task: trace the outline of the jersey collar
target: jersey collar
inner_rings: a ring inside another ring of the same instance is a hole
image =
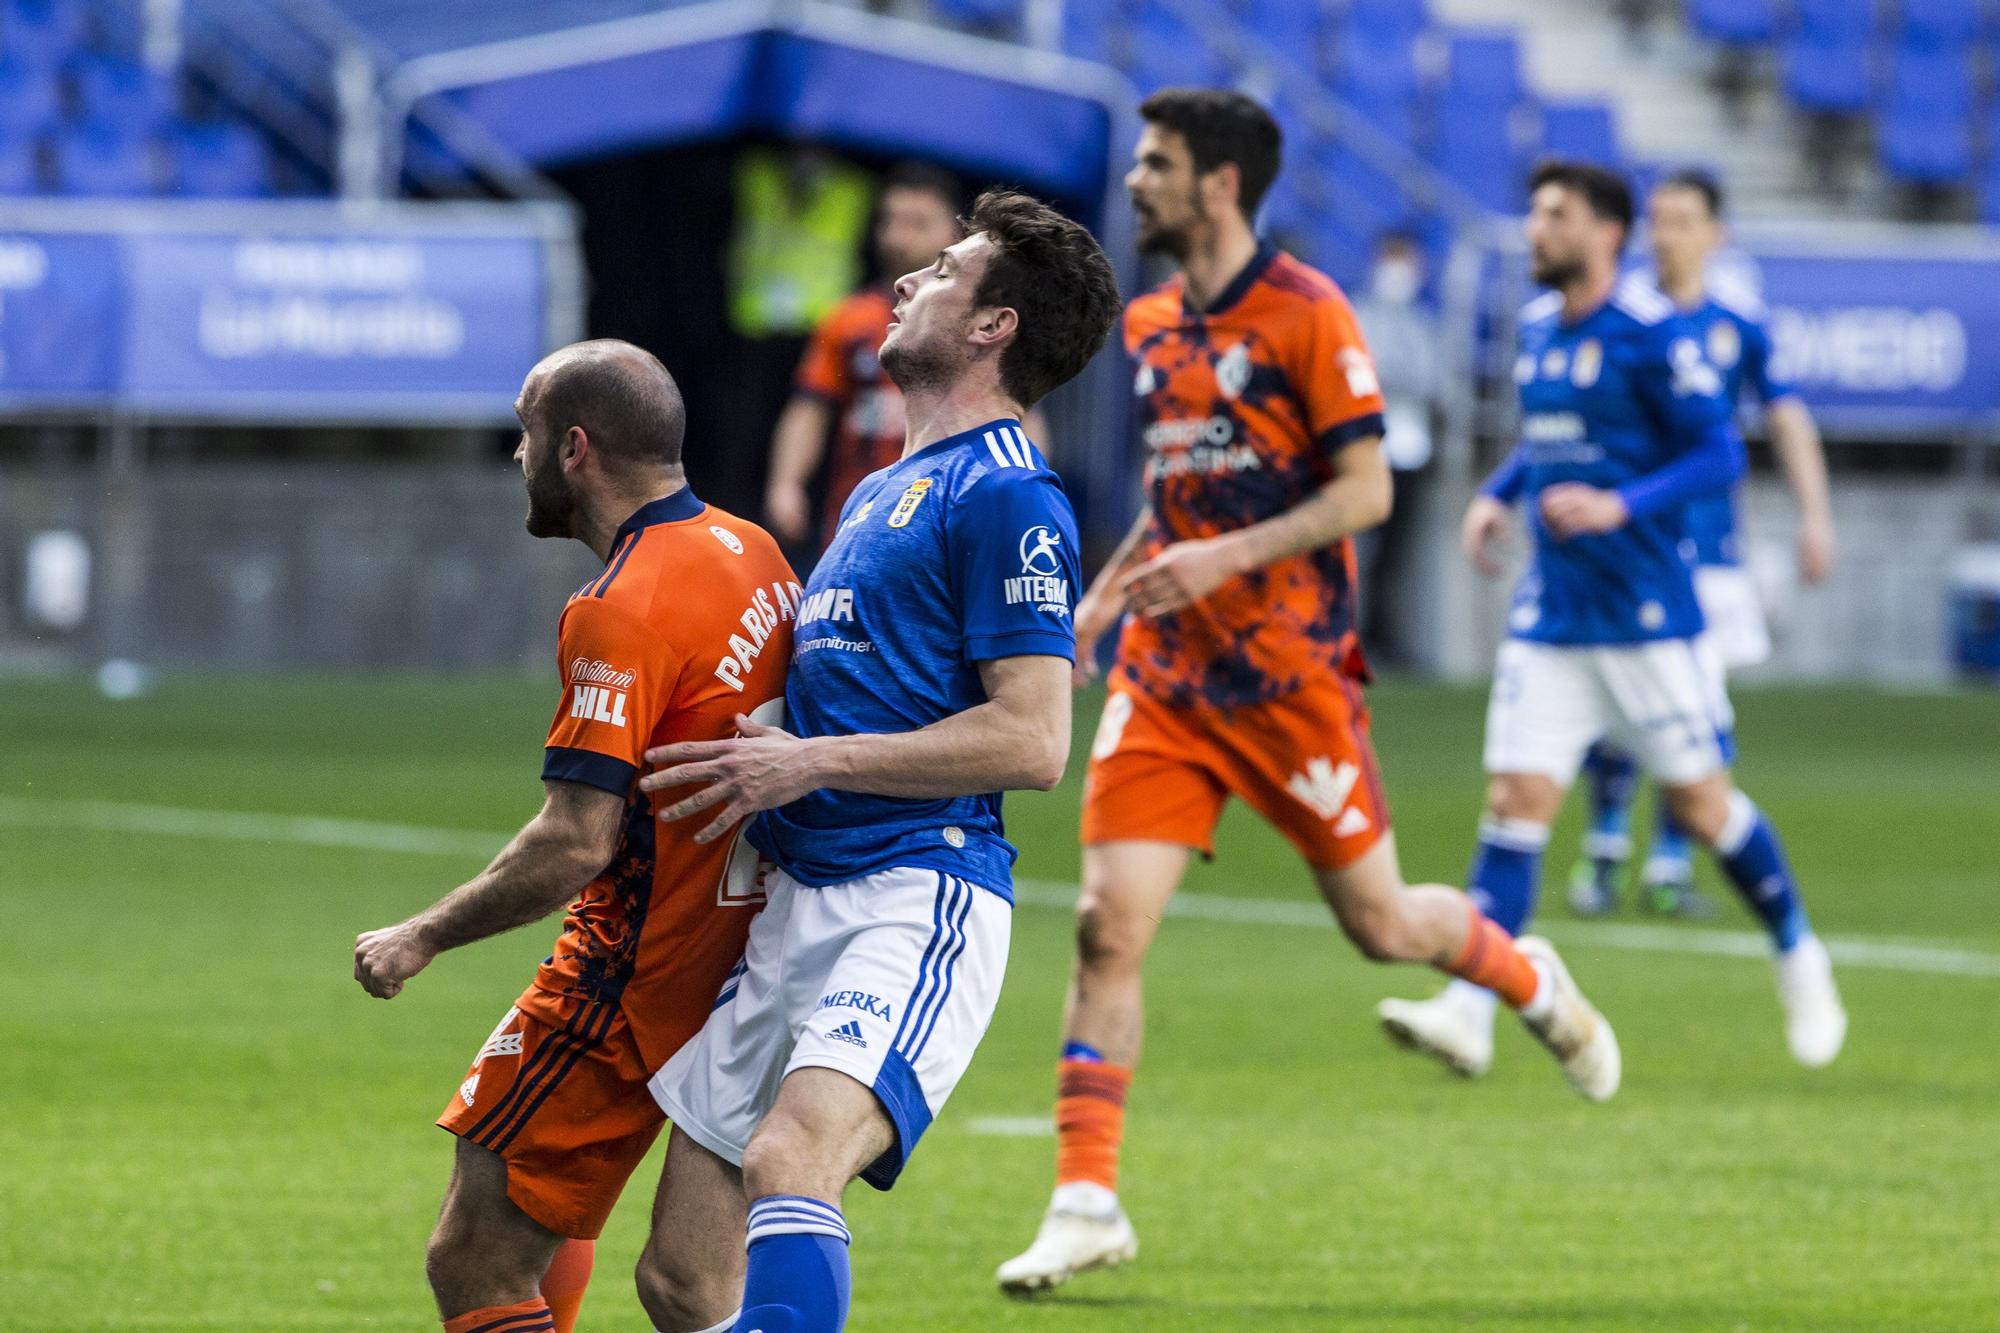
[[[683,521],[698,516],[706,506],[684,485],[681,489],[647,503],[634,512],[618,529],[613,542],[614,547],[627,536],[643,528],[660,524]]]
[[[1253,286],[1264,274],[1277,255],[1277,248],[1270,241],[1261,241],[1249,262],[1213,301],[1203,310],[1196,310],[1190,301],[1184,283],[1182,290],[1184,313],[1190,317],[1213,317],[1223,313],[1243,300]]]
[[[985,434],[1003,426],[1021,427],[1020,419],[1010,416],[995,419],[954,435],[943,438],[900,460],[897,466],[939,454],[960,446],[972,444],[981,441]]]

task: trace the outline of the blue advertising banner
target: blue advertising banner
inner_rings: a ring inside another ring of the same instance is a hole
[[[578,299],[572,236],[526,214],[401,210],[406,226],[384,213],[359,226],[339,227],[333,210],[280,205],[269,211],[135,210],[102,226],[46,206],[23,210],[29,225],[10,228],[0,214],[0,412],[78,410],[250,420],[505,421],[523,376],[546,350],[575,333]]]
[[[1887,430],[1920,430],[2000,418],[2000,250],[1991,254],[1794,252],[1752,248],[1750,255],[1760,275],[1774,346],[1774,367],[1827,422]]]

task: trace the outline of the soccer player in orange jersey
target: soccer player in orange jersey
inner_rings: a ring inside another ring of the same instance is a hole
[[[391,999],[439,953],[539,920],[569,903],[555,950],[489,1036],[437,1123],[458,1137],[453,1175],[427,1254],[427,1270],[447,1333],[546,1333],[571,1329],[588,1275],[590,1245],[664,1121],[646,1079],[700,1028],[742,949],[760,897],[758,855],[738,838],[704,844],[655,818],[664,799],[639,790],[639,767],[648,746],[734,736],[739,714],[778,723],[800,589],[772,538],[752,524],[703,503],[688,489],[680,463],[685,414],[677,387],[656,358],[629,344],[601,340],[561,349],[529,373],[517,404],[532,535],[581,540],[606,564],[563,608],[557,653],[564,688],[543,756],[544,807],[481,874],[405,922],[357,938],[354,975],[371,995]],[[663,1196],[654,1225],[710,1250],[724,1290],[740,1285],[739,1216],[710,1227],[677,1215]],[[641,1299],[661,1328],[685,1329],[683,1293],[641,1289]]]
[[[1128,184],[1143,248],[1175,259],[1177,276],[1128,305],[1124,330],[1147,452],[1144,512],[1077,608],[1078,660],[1129,611],[1087,777],[1083,809],[1084,877],[1059,1079],[1057,1189],[1034,1244],[997,1271],[1003,1290],[1028,1293],[1136,1255],[1137,1239],[1115,1193],[1125,1101],[1142,1040],[1141,964],[1192,853],[1210,853],[1215,822],[1230,795],[1244,799],[1296,847],[1343,930],[1370,959],[1429,963],[1456,976],[1479,977],[1517,1009],[1587,1098],[1608,1098],[1619,1081],[1616,1041],[1544,940],[1513,941],[1455,888],[1403,883],[1360,689],[1368,674],[1356,634],[1354,534],[1382,521],[1392,500],[1377,376],[1347,300],[1330,279],[1256,239],[1250,222],[1279,165],[1280,131],[1262,106],[1233,92],[1171,88],[1148,99]]]

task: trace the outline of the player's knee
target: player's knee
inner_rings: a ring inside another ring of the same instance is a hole
[[[1076,944],[1079,963],[1087,971],[1129,970],[1137,968],[1143,957],[1142,935],[1139,926],[1106,895],[1086,890],[1079,901],[1076,918]]]
[[[732,1281],[731,1275],[705,1274],[682,1262],[672,1250],[662,1253],[658,1245],[650,1245],[642,1253],[633,1274],[639,1300],[654,1328],[671,1332],[711,1327],[735,1306],[740,1281]]]
[[[1354,913],[1341,920],[1346,933],[1362,955],[1370,961],[1384,963],[1409,961],[1412,935],[1400,913],[1371,907]]]
[[[1724,776],[1690,785],[1662,788],[1662,796],[1675,821],[1693,837],[1705,845],[1713,846],[1721,837],[1729,816],[1729,797],[1732,787]]]
[[[808,1179],[816,1154],[812,1136],[806,1127],[779,1107],[767,1115],[746,1148],[742,1163],[745,1194],[752,1199],[777,1194],[811,1193],[815,1182]]]
[[[453,1226],[448,1218],[442,1218],[427,1241],[425,1252],[425,1273],[434,1295],[441,1307],[451,1309],[463,1304],[464,1294],[474,1282],[470,1269],[472,1253],[461,1228]]]

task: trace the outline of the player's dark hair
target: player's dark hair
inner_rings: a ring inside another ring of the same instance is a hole
[[[553,438],[559,438],[575,425],[583,428],[591,444],[619,463],[676,466],[680,465],[686,417],[681,391],[663,364],[649,352],[622,340],[602,339],[572,344],[546,372],[536,408]]]
[[[1530,193],[1554,183],[1581,196],[1598,219],[1618,222],[1627,236],[1632,230],[1635,214],[1631,191],[1623,177],[1617,173],[1595,164],[1565,159],[1550,159],[1537,164],[1530,179]]]
[[[1240,180],[1238,204],[1246,219],[1252,219],[1278,173],[1282,154],[1282,131],[1267,109],[1252,98],[1230,90],[1201,88],[1166,88],[1143,100],[1138,112],[1145,121],[1180,134],[1188,144],[1196,172],[1205,174],[1228,162],[1237,165]]]
[[[966,223],[967,234],[986,234],[992,249],[974,298],[975,306],[1012,307],[1019,317],[1019,331],[1000,357],[1002,387],[1014,401],[1029,407],[1078,374],[1105,343],[1121,306],[1115,275],[1103,251],[1089,231],[1044,203],[1017,192],[990,190],[979,196]]]
[[[1679,189],[1693,192],[1701,196],[1712,218],[1719,219],[1722,215],[1724,196],[1720,183],[1712,173],[1698,168],[1688,168],[1673,172],[1658,182],[1656,191],[1666,189]]]
[[[881,180],[881,193],[896,189],[920,191],[936,196],[955,217],[964,206],[965,192],[958,178],[943,168],[917,160],[907,160],[892,167]]]

